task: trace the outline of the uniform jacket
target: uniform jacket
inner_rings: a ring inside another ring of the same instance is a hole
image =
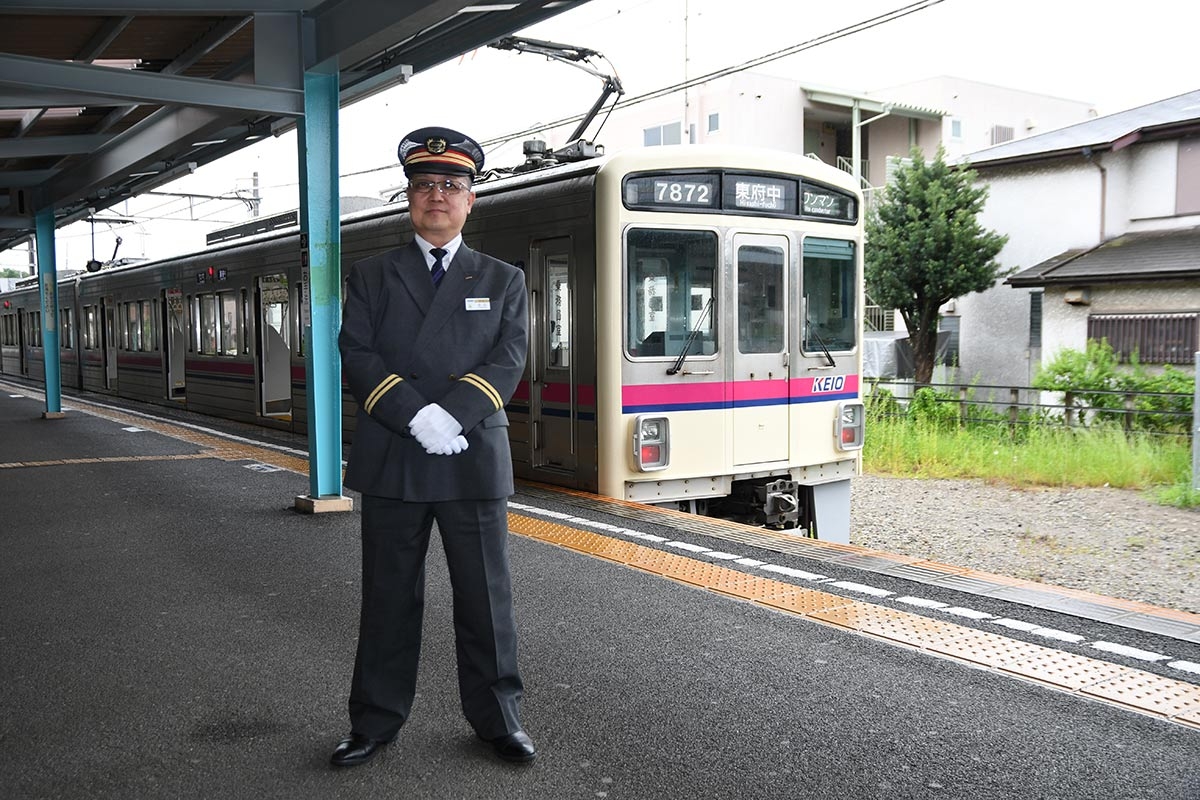
[[[344,377],[359,407],[345,486],[364,493],[415,502],[503,498],[514,492],[505,407],[522,376],[527,352],[528,312],[524,273],[515,267],[461,245],[440,285],[435,290],[424,257],[415,243],[355,263],[350,273],[339,341]],[[415,414],[428,403],[438,403],[462,425],[469,448],[457,455],[429,455],[409,433],[408,426]]]

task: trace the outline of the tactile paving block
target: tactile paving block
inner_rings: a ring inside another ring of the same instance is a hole
[[[700,587],[706,587],[715,581],[726,568],[713,564],[671,554],[670,558],[662,562],[658,571],[662,575],[683,582]]]
[[[773,580],[724,567],[714,574],[711,581],[706,588],[721,593],[745,599],[756,599],[769,589],[769,584],[776,583]]]
[[[835,625],[866,633],[871,633],[895,641],[899,641],[920,646],[918,632],[923,629],[935,628],[946,624],[905,612],[852,600],[849,605],[813,612],[807,616]]]
[[[1077,654],[1048,649],[1043,652],[1002,666],[1002,670],[1055,686],[1076,690],[1118,677],[1133,675],[1137,670]]]
[[[1104,699],[1144,711],[1167,717],[1185,716],[1190,717],[1200,710],[1200,686],[1138,671],[1132,674],[1117,677],[1079,690],[1082,694]]]
[[[820,612],[852,605],[857,601],[851,599],[821,591],[797,587],[789,584],[772,581],[781,588],[772,587],[768,593],[756,598],[757,602],[782,610],[802,615],[812,615],[816,612]]]
[[[641,548],[639,545],[633,543],[601,536],[597,536],[598,541],[593,543],[593,547],[587,551],[594,555],[623,564],[627,563],[630,559],[635,558]]]
[[[640,547],[637,553],[626,562],[630,566],[657,574],[662,574],[664,568],[668,562],[679,557],[674,554],[646,547]]]
[[[952,626],[958,630],[943,638],[939,637],[925,645],[928,650],[955,657],[974,663],[996,668],[1045,653],[1049,648],[962,626]]]

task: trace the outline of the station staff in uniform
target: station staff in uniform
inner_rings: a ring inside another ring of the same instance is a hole
[[[507,497],[514,492],[505,407],[524,370],[528,339],[527,294],[522,270],[466,247],[460,233],[474,202],[473,179],[483,166],[482,148],[467,136],[445,128],[421,128],[402,139],[397,153],[406,173],[414,242],[355,264],[350,274],[339,341],[344,373],[360,409],[344,485],[362,493],[362,600],[358,644],[349,700],[351,735],[337,746],[330,759],[335,767],[362,764],[395,737],[409,715],[415,693],[424,599],[425,558],[433,522],[437,523],[452,580],[459,689],[463,712],[475,731],[504,760],[527,763],[535,758],[535,746],[522,728],[518,708],[524,689],[519,672],[507,546]]]

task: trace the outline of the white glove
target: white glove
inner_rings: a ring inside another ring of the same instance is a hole
[[[436,403],[427,405],[418,411],[410,423],[409,428],[411,433],[428,453],[438,453],[450,444],[451,440],[462,432],[462,425]]]
[[[457,454],[466,450],[469,445],[465,437],[461,435],[457,435],[448,442],[445,446],[438,450],[427,450],[429,454],[450,455]]]

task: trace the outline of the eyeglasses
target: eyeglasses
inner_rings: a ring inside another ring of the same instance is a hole
[[[415,180],[408,183],[407,193],[426,195],[431,194],[436,188],[439,193],[450,196],[456,196],[465,191],[470,191],[468,187],[449,179],[439,181],[423,180]]]

